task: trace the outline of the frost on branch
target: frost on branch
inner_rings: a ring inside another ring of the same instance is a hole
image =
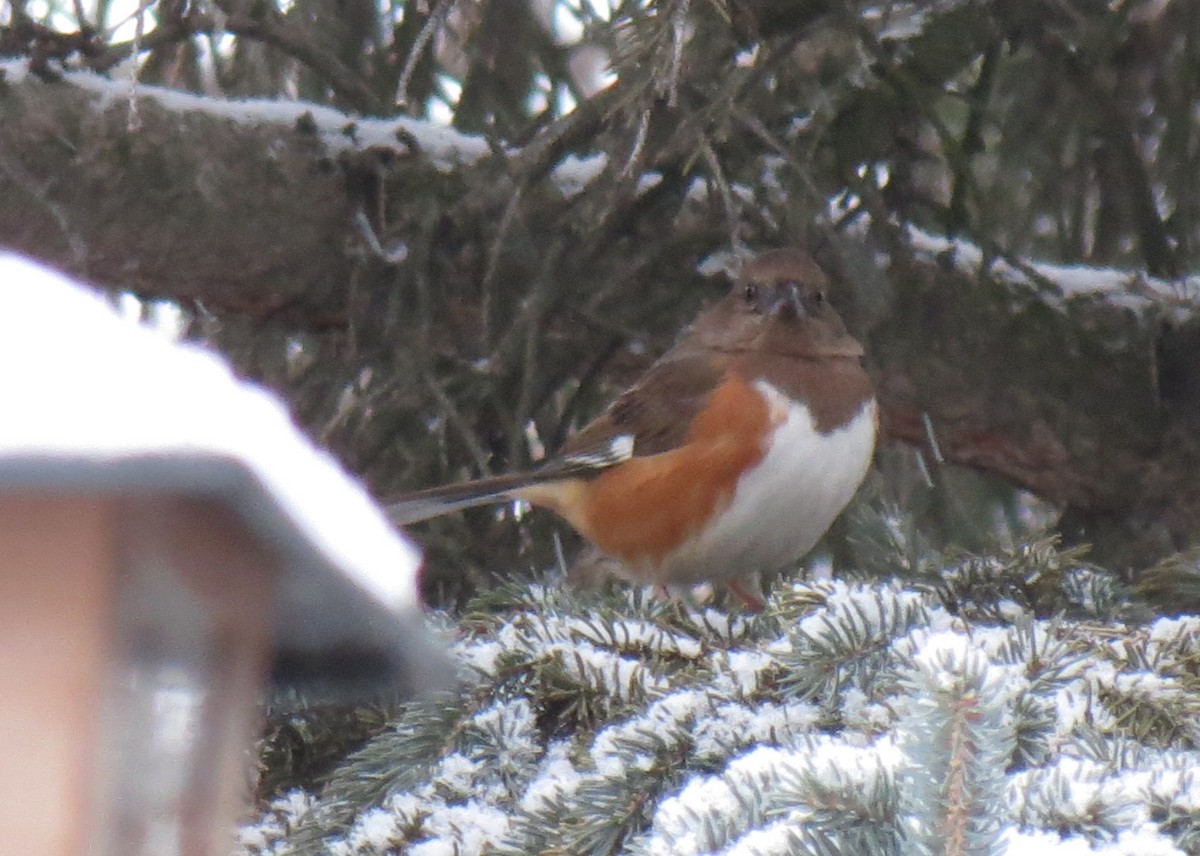
[[[290,784],[264,795],[259,814],[243,827],[242,854],[1184,854],[1200,847],[1200,618],[1177,617],[1138,622],[1141,613],[1106,572],[1045,540],[977,556],[925,553],[927,571],[907,580],[810,581],[781,586],[758,617],[660,601],[637,591],[579,595],[540,585],[514,585],[486,596],[457,621],[461,692],[395,710],[390,722],[318,780],[293,775]],[[272,781],[289,783],[288,769],[274,769]]]
[[[946,632],[931,637],[915,654],[902,682],[904,694],[898,705],[906,708],[898,721],[896,738],[905,757],[902,785],[902,817],[911,853],[988,854],[999,852],[997,835],[1002,819],[995,809],[1004,795],[1005,775],[1015,745],[1010,702],[1025,682],[1020,666],[994,666],[986,653],[963,634]]]

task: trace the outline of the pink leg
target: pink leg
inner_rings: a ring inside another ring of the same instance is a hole
[[[728,590],[751,612],[760,612],[765,608],[766,604],[758,585],[747,586],[742,580],[730,580],[727,586]]]

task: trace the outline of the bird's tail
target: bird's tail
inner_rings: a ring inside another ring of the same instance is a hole
[[[386,512],[394,524],[403,525],[421,521],[463,509],[506,501],[514,498],[513,492],[542,481],[537,474],[517,474],[491,477],[399,495],[384,503]]]

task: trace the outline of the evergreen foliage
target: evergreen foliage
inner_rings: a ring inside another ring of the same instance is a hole
[[[317,783],[297,774],[294,785],[263,801],[242,830],[242,854],[459,854],[695,854],[996,854],[1021,852],[1139,854],[1195,852],[1200,840],[1200,618],[1153,618],[1110,574],[1048,538],[1032,537],[1007,549],[951,556],[926,540],[917,574],[904,538],[870,540],[871,533],[917,531],[912,522],[876,503],[858,505],[851,529],[877,569],[888,556],[907,576],[796,581],[779,585],[762,615],[733,614],[715,605],[662,601],[640,591],[573,592],[551,584],[512,583],[481,597],[446,628],[462,675],[459,693],[408,704]]]

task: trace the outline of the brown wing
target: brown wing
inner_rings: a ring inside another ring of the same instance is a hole
[[[401,495],[387,501],[388,512],[394,522],[408,524],[459,509],[511,499],[531,487],[569,477],[585,477],[633,457],[652,455],[672,450],[682,444],[694,418],[703,410],[725,373],[714,357],[680,354],[655,363],[640,382],[621,396],[600,416],[570,439],[560,454],[535,471],[480,479]]]
[[[722,379],[723,370],[710,355],[682,355],[657,362],[640,381],[621,396],[603,413],[570,439],[561,451],[542,471],[559,475],[599,470],[635,456],[653,455],[672,450],[682,444],[692,419],[702,410]]]

